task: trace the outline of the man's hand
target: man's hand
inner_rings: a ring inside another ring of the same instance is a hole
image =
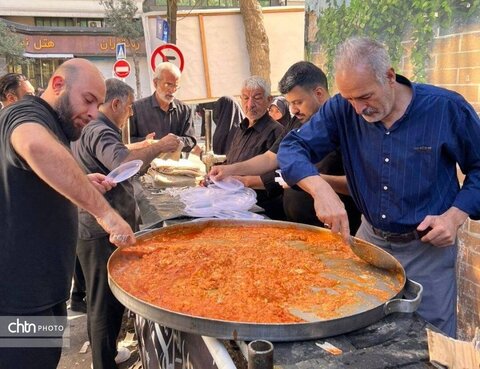
[[[180,140],[179,137],[173,134],[168,134],[161,139],[153,145],[157,145],[161,148],[161,152],[165,153],[170,152],[175,152],[178,148],[180,144]]]
[[[260,176],[250,176],[246,175],[248,176],[234,176],[232,177],[236,179],[243,183],[244,186],[247,187],[257,190],[261,190],[265,189],[265,187],[262,181]]]
[[[118,247],[123,246],[127,246],[135,243],[136,239],[131,228],[128,224],[117,212],[111,209],[105,213],[102,217],[96,217],[97,221],[102,227],[106,231],[110,234],[109,240]]]
[[[130,150],[135,150],[147,147],[155,143],[154,136],[155,138],[155,132],[152,132],[147,135],[143,141],[127,144],[125,146]]]
[[[106,176],[100,173],[90,173],[92,174],[87,174],[87,176],[96,189],[101,193],[104,194],[109,191],[114,187],[117,185],[113,182],[106,178]]]
[[[421,238],[422,242],[430,243],[438,247],[445,247],[454,245],[458,229],[464,222],[468,218],[468,214],[455,207],[451,207],[443,214],[437,216],[427,215],[417,228],[417,231],[424,231],[430,227],[431,229],[426,235]]]
[[[155,132],[150,132],[152,133],[147,134],[145,138],[145,141],[148,141],[153,140],[156,134]]]
[[[323,222],[326,228],[330,228],[333,233],[340,233],[346,242],[348,242],[350,237],[350,232],[347,213],[343,203],[329,184],[318,175],[307,177],[298,182],[298,185],[312,196],[314,200],[314,206],[317,218],[322,222]]]
[[[252,176],[234,176],[232,177],[242,182],[245,187],[250,187],[251,183],[250,179],[251,179]]]
[[[208,176],[214,179],[215,180],[221,180],[225,178],[234,174],[233,168],[232,165],[220,165],[218,166],[213,166],[208,174]]]

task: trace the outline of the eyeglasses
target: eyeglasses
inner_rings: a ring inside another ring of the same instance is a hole
[[[180,86],[177,84],[175,84],[167,82],[163,82],[162,85],[165,89],[170,89],[174,91],[178,90],[179,88],[180,90]]]

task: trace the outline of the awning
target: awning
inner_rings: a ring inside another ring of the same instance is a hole
[[[41,53],[37,54],[29,53],[24,53],[23,56],[29,58],[45,58],[43,59],[50,58],[63,58],[67,59],[72,58],[75,56],[72,54],[49,54]]]

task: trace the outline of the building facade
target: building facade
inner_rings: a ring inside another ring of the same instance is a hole
[[[102,72],[106,78],[113,77],[113,65],[116,59],[116,43],[126,42],[126,56],[132,67],[132,73],[124,80],[135,88],[135,79],[132,57],[134,51],[140,61],[140,79],[142,92],[144,96],[150,93],[150,84],[147,66],[144,41],[135,42],[131,43],[113,36],[110,30],[105,27],[105,14],[103,6],[96,0],[1,0],[0,5],[0,16],[11,29],[21,36],[25,51],[26,62],[21,64],[14,63],[6,57],[0,58],[0,73],[11,72],[16,72],[25,74],[36,88],[45,88],[52,73],[63,61],[75,57],[81,57],[92,61]],[[136,1],[140,12],[142,8],[142,1]]]

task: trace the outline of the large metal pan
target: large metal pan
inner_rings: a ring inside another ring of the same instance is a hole
[[[111,256],[108,264],[109,284],[113,293],[121,303],[134,312],[146,318],[165,326],[187,332],[224,339],[245,340],[263,339],[273,341],[293,341],[319,338],[341,334],[365,327],[379,320],[388,314],[395,312],[405,312],[409,313],[415,311],[420,303],[422,288],[419,284],[406,278],[404,270],[398,261],[392,256],[383,250],[363,240],[352,238],[354,252],[365,259],[369,264],[359,261],[345,261],[349,264],[337,266],[357,269],[360,274],[366,272],[378,275],[378,284],[386,283],[391,290],[391,297],[383,302],[373,298],[361,298],[361,303],[353,304],[343,311],[338,318],[327,320],[311,319],[307,322],[286,324],[277,324],[249,323],[211,319],[190,315],[168,310],[151,304],[124,290],[112,276],[113,268],[121,267],[122,263],[126,258],[121,248],[116,250]],[[261,227],[266,225],[280,227],[294,227],[299,230],[313,229],[323,232],[331,232],[325,229],[311,226],[278,221],[260,220],[231,220],[209,219],[179,224],[160,229],[149,231],[137,237],[139,244],[161,233],[165,235],[185,232],[206,227],[225,227],[232,228],[250,225]],[[408,299],[401,299],[402,296],[408,296]]]

